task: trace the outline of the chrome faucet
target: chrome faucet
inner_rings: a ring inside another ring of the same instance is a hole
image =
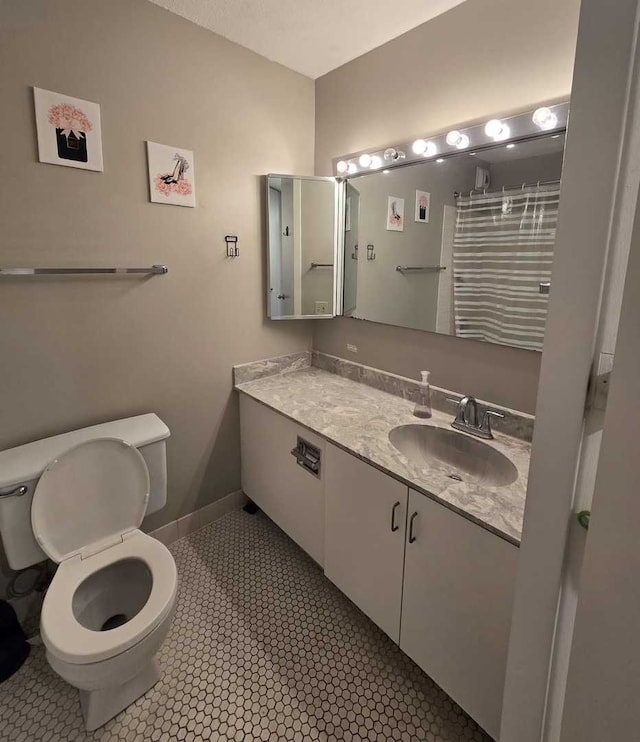
[[[451,425],[454,429],[464,432],[486,439],[494,439],[491,429],[491,417],[504,418],[504,414],[492,409],[488,408],[484,411],[481,422],[479,422],[479,416],[477,400],[473,397],[468,395],[459,400],[448,397],[448,401],[452,402],[458,405],[456,416]]]

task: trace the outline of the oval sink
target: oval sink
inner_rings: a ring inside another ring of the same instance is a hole
[[[504,486],[515,482],[518,477],[518,472],[514,464],[502,453],[490,446],[467,435],[451,430],[423,424],[409,424],[393,428],[389,434],[389,440],[398,450],[414,463],[421,465],[439,464],[451,469],[450,478],[470,483],[475,482],[482,483],[492,486]]]

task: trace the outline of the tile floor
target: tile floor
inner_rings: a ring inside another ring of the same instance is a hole
[[[36,648],[21,671],[0,686],[0,740],[12,742],[98,740],[102,742],[145,740],[160,742],[214,740],[261,741],[341,740],[383,742],[394,740],[442,742],[490,740],[471,719],[325,578],[320,568],[262,513],[252,516],[239,510],[172,544],[180,581],[176,618],[159,658],[165,674],[150,692],[93,734],[85,733],[75,691],[49,669],[42,648]]]

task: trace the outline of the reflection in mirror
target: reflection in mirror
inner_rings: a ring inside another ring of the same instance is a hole
[[[267,179],[268,195],[268,316],[273,319],[331,316],[335,315],[335,274],[334,259],[336,240],[337,185],[333,178],[321,178],[269,175]]]
[[[564,133],[486,149],[349,179],[346,189],[344,271],[344,315],[377,322],[537,350],[542,349],[555,237],[564,142]]]

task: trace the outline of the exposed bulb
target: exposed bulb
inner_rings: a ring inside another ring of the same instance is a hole
[[[501,141],[507,139],[510,134],[510,128],[499,119],[491,119],[485,126],[485,134],[496,141]]]
[[[460,140],[463,135],[457,130],[451,130],[446,136],[446,143],[451,146],[457,146]]]
[[[540,107],[534,111],[532,118],[534,124],[543,130],[548,130],[553,128],[557,125],[558,121],[557,115],[547,107]]]
[[[383,163],[382,159],[379,156],[375,155],[371,157],[370,169],[377,169],[381,167]]]
[[[357,171],[357,166],[353,163],[352,162],[348,164],[347,173],[348,174],[352,175],[356,173]]]
[[[423,154],[424,154],[425,157],[433,157],[436,153],[437,155],[437,148],[436,146],[433,142],[429,141]]]
[[[418,139],[413,142],[412,151],[417,155],[424,154],[427,148],[427,142],[423,139]]]
[[[392,161],[396,159],[397,159],[397,151],[393,148],[388,148],[384,151],[383,156],[385,161]]]
[[[348,163],[343,160],[342,160],[337,163],[336,168],[336,169],[338,173],[343,173],[347,172],[348,168]]]
[[[469,146],[470,142],[469,137],[466,135],[462,134],[459,139],[456,145],[455,145],[457,149],[464,149]]]
[[[365,168],[370,166],[372,160],[371,155],[367,154],[369,153],[363,153],[359,158],[359,163],[361,166]]]

